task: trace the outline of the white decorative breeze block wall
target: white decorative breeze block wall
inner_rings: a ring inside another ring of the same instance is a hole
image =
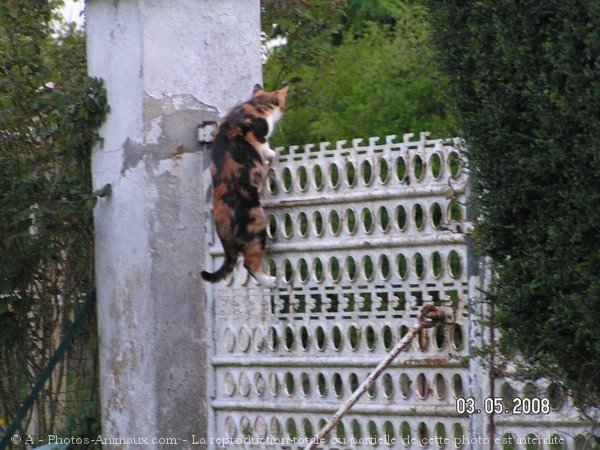
[[[270,170],[262,202],[269,223],[266,269],[280,281],[273,291],[261,289],[240,265],[229,282],[208,286],[211,377],[208,381],[211,399],[210,428],[212,438],[233,439],[227,448],[302,449],[380,361],[415,321],[417,307],[428,303],[450,310],[453,321],[423,332],[341,422],[326,449],[377,448],[364,440],[379,440],[379,448],[422,448],[425,440],[430,448],[490,448],[477,439],[488,437],[481,424],[490,421],[486,414],[458,414],[456,397],[473,397],[489,391],[476,384],[488,379],[487,372],[473,366],[476,362],[469,358],[469,342],[481,335],[476,321],[469,317],[469,293],[477,295],[478,273],[468,273],[468,267],[478,267],[467,249],[465,233],[469,227],[465,208],[468,174],[463,165],[458,141],[428,140],[425,132],[415,141],[410,133],[398,142],[395,136],[354,140],[278,149],[278,157]],[[565,399],[560,406],[545,415],[517,417],[506,413],[497,419],[497,438],[510,434],[516,437],[576,434],[582,426]],[[214,270],[222,264],[222,248],[209,220],[209,259]],[[512,382],[518,397],[528,396],[527,386]],[[508,388],[497,379],[497,397]],[[206,176],[207,199],[211,197],[210,176]],[[569,418],[567,428],[553,426]],[[543,448],[520,445],[495,448]],[[535,395],[548,397],[543,386]],[[573,448],[573,437],[568,437],[568,448]],[[483,408],[483,398],[476,398],[476,403]],[[243,444],[244,437],[255,439]]]

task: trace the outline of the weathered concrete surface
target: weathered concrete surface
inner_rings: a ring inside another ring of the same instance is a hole
[[[89,73],[104,79],[111,111],[100,131],[104,142],[93,151],[93,181],[95,190],[110,182],[113,187],[111,198],[100,199],[95,212],[97,277],[103,434],[106,439],[178,438],[177,448],[204,448],[190,443],[193,436],[206,437],[206,344],[203,287],[199,273],[204,267],[204,225],[206,208],[202,191],[202,170],[206,162],[196,139],[196,126],[206,120],[215,120],[235,103],[248,97],[254,83],[261,82],[259,0],[88,0],[86,6]],[[143,448],[160,448],[168,446],[151,442]],[[130,443],[109,448],[138,448]]]

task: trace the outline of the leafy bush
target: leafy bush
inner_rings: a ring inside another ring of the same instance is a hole
[[[600,5],[593,2],[479,0],[475,2],[441,0],[430,1],[435,39],[441,68],[449,78],[448,97],[453,104],[458,124],[467,143],[469,163],[474,177],[474,207],[481,220],[476,229],[476,237],[480,250],[493,258],[498,279],[489,298],[496,309],[497,324],[501,329],[504,349],[518,349],[537,370],[537,374],[559,379],[572,391],[581,406],[600,405],[600,175],[600,29]]]
[[[265,68],[266,85],[275,88],[280,81],[290,81],[293,85],[289,95],[289,105],[283,122],[273,138],[274,145],[285,145],[392,134],[426,131],[445,137],[454,133],[454,122],[441,99],[440,86],[443,82],[434,64],[428,40],[429,32],[425,7],[413,2],[395,0],[381,0],[376,2],[327,2],[330,11],[318,2],[293,9],[302,17],[312,24],[310,39],[305,39],[294,31],[296,22],[292,20],[290,26],[284,26],[291,18],[267,15],[262,29],[271,30],[271,23],[278,23],[270,37],[277,36],[276,31],[287,38],[287,44],[276,49],[267,61]]]
[[[57,339],[66,329],[84,294],[93,287],[93,249],[92,210],[94,199],[91,190],[90,150],[106,108],[105,94],[99,81],[86,76],[84,35],[72,29],[54,30],[59,25],[52,9],[59,4],[55,1],[24,2],[8,0],[0,4],[0,208],[2,215],[0,222],[0,398],[9,400],[0,404],[0,419],[11,419],[31,386],[33,378],[39,374],[58,343]],[[49,381],[44,395],[50,415],[40,414],[40,427],[48,426],[47,431],[56,431],[61,412],[56,400],[60,398],[58,392],[67,388],[57,375]]]

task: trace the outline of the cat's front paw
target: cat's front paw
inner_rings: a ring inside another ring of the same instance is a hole
[[[262,155],[265,162],[271,164],[274,159],[277,155],[277,153],[273,150],[269,148],[265,149],[264,148]]]

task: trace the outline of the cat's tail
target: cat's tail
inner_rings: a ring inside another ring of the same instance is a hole
[[[232,272],[237,262],[237,254],[234,255],[230,252],[226,252],[225,260],[222,266],[216,271],[211,273],[206,271],[202,271],[201,274],[202,278],[207,281],[212,283],[216,283],[224,278]]]

